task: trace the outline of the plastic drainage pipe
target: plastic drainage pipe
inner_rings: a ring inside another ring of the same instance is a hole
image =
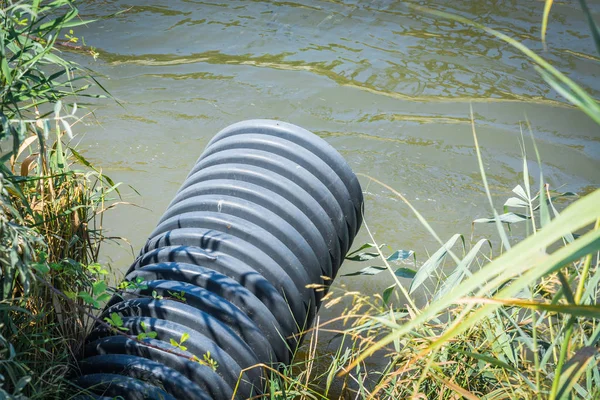
[[[126,399],[245,399],[262,392],[265,376],[262,365],[288,364],[305,331],[312,323],[321,299],[335,276],[362,223],[363,197],[358,180],[341,155],[321,138],[295,125],[271,120],[250,120],[231,125],[220,132],[212,139],[188,176],[125,277],[127,290],[111,299],[99,319],[120,316],[119,333],[99,323],[88,337],[76,384],[98,399],[120,396]]]

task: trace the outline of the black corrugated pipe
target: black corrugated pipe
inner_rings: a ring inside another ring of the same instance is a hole
[[[264,385],[262,368],[250,368],[260,363],[272,365],[290,362],[292,352],[299,343],[298,335],[312,323],[325,290],[315,290],[316,285],[328,285],[335,276],[362,222],[362,193],[358,180],[340,154],[326,142],[305,129],[283,122],[268,120],[250,120],[231,125],[220,132],[211,140],[126,275],[129,288],[125,293],[112,299],[100,317],[104,319],[116,313],[122,321],[121,330],[131,336],[120,335],[105,326],[97,325],[88,339],[76,384],[97,394],[97,398],[120,396],[126,399],[243,399],[259,393]],[[197,360],[217,362],[215,368]]]

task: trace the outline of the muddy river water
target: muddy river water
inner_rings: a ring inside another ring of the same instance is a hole
[[[98,50],[99,58],[81,57],[78,61],[99,73],[101,82],[121,104],[108,100],[93,105],[95,118],[78,127],[81,152],[115,180],[134,186],[140,195],[123,186],[124,199],[140,206],[122,206],[106,215],[104,223],[109,235],[126,237],[131,244],[107,245],[102,256],[117,272],[126,270],[210,138],[223,127],[246,118],[272,118],[291,122],[317,133],[342,153],[355,172],[373,176],[399,191],[424,215],[443,239],[458,231],[471,238],[471,220],[490,215],[477,165],[468,113],[472,105],[490,184],[498,209],[522,176],[519,123],[529,118],[542,156],[545,178],[552,188],[584,193],[600,185],[600,129],[585,114],[567,104],[539,76],[528,59],[512,47],[474,28],[413,10],[405,2],[333,0],[288,1],[96,0],[83,3],[83,17],[94,18],[128,10],[75,31]],[[584,17],[576,0],[554,2],[545,51],[540,40],[542,1],[511,1],[435,0],[420,3],[464,16],[513,36],[538,52],[595,96],[600,96],[600,64]],[[376,240],[395,249],[416,250],[418,265],[439,247],[409,209],[386,189],[361,176],[366,202],[366,221]],[[380,292],[391,280],[382,273],[374,278],[339,278],[335,284],[370,293]],[[528,153],[530,172],[536,177],[540,171],[530,148]],[[364,227],[354,244],[371,241]],[[476,227],[473,241],[493,231]],[[341,273],[354,271],[364,265],[346,263]],[[589,1],[596,18],[600,20],[600,4]],[[337,311],[323,310],[322,319]]]

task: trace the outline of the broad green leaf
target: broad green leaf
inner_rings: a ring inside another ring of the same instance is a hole
[[[384,303],[387,304],[389,303],[392,293],[393,293],[396,286],[395,284],[388,287],[383,291],[382,296]]]
[[[50,270],[50,267],[45,263],[36,263],[32,265],[35,269],[37,271],[42,275],[43,275],[47,274]]]
[[[85,303],[92,305],[95,307],[99,306],[97,302],[89,293],[81,291],[78,295]]]
[[[189,334],[186,332],[184,332],[181,337],[180,342],[181,343],[183,343],[189,339]]]
[[[120,315],[114,312],[110,314],[111,322],[112,320],[115,325],[115,326],[119,327],[123,326],[123,321]]]
[[[110,300],[112,296],[108,293],[104,293],[102,294],[95,299],[100,303],[104,303]]]
[[[355,250],[347,254],[345,258],[346,259],[354,261],[362,261],[378,257],[380,253],[372,252],[366,252],[360,253],[364,250],[378,247],[374,244],[370,243],[365,243]],[[383,244],[379,246],[380,250],[385,245]]]
[[[93,284],[92,291],[93,295],[96,296],[97,296],[105,291],[108,287],[107,283],[103,280],[101,281],[99,281]]]

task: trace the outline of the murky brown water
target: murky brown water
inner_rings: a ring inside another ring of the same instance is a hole
[[[579,192],[600,184],[600,129],[586,115],[564,103],[535,72],[529,60],[509,46],[470,27],[418,13],[398,1],[161,1],[91,1],[81,9],[86,17],[102,16],[128,8],[127,12],[75,32],[97,48],[101,56],[79,60],[106,77],[101,82],[124,106],[106,100],[94,108],[98,122],[78,129],[86,134],[80,145],[85,155],[114,179],[134,186],[142,196],[128,194],[125,198],[145,208],[122,207],[108,215],[104,223],[111,234],[127,237],[137,253],[209,139],[219,130],[234,122],[251,118],[275,118],[298,124],[320,135],[342,153],[355,171],[377,177],[405,195],[428,219],[443,239],[458,231],[470,235],[472,219],[489,214],[476,163],[469,120],[469,103],[473,105],[485,163],[498,208],[521,178],[522,161],[519,145],[519,122],[529,117],[543,158],[545,177],[552,187]],[[600,64],[577,0],[554,4],[548,35],[549,50],[544,53],[539,37],[543,1],[425,1],[431,6],[463,15],[515,37],[538,52],[596,96],[600,94]],[[396,248],[417,250],[419,262],[438,247],[405,205],[386,190],[361,177],[366,196],[366,220],[377,240]],[[336,280],[357,291],[376,292],[389,285],[389,277],[382,273],[373,279],[343,278]],[[127,245],[106,247],[104,257],[119,271],[127,268],[134,257]],[[355,243],[370,241],[364,228]],[[600,21],[600,3],[589,2]],[[363,267],[347,263],[342,273]],[[492,231],[477,227],[475,238]],[[530,161],[530,171],[537,177],[537,163]]]

